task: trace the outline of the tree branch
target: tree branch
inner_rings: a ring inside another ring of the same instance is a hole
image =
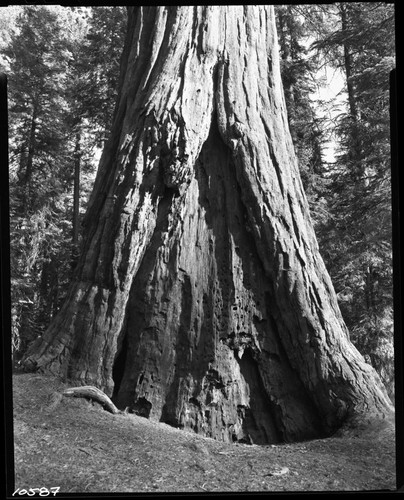
[[[122,413],[114,404],[108,396],[102,391],[94,386],[82,386],[66,389],[61,393],[66,396],[79,397],[89,398],[97,401],[103,405],[105,409],[109,411],[114,414]]]

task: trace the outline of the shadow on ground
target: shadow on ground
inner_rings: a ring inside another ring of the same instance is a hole
[[[67,386],[57,379],[34,374],[18,374],[13,377],[14,438],[15,450],[15,488],[60,487],[60,493],[121,492],[141,493],[146,492],[248,492],[283,491],[361,491],[395,489],[395,453],[394,428],[390,426],[370,430],[359,436],[353,432],[344,436],[291,444],[261,446],[223,443],[131,414],[112,415],[99,405],[80,398],[67,398],[60,394]]]

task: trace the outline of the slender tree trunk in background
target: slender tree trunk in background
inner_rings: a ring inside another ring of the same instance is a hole
[[[355,97],[354,88],[352,80],[352,57],[350,51],[350,47],[348,41],[345,39],[343,43],[344,57],[344,65],[347,83],[347,91],[350,114],[354,121],[358,121],[358,114]],[[343,3],[339,4],[340,8],[341,26],[344,33],[348,33],[348,15],[347,10],[348,6]]]
[[[289,6],[286,6],[286,15],[280,10],[278,15],[278,19],[281,36],[279,37],[280,47],[282,55],[282,61],[285,66],[290,65],[293,58],[291,48],[291,39],[288,40],[287,34],[289,33],[291,38],[292,30],[290,26],[290,17]],[[283,89],[286,105],[289,110],[289,124],[293,119],[290,113],[294,111],[294,87],[292,82],[289,78],[288,81],[283,80]],[[290,131],[293,143],[296,144],[297,138],[294,130],[292,128]]]
[[[351,122],[350,133],[350,143],[348,153],[350,162],[348,166],[351,170],[351,176],[356,186],[358,192],[362,192],[367,186],[367,167],[362,158],[362,152],[361,137],[359,129],[360,115],[358,108],[354,85],[352,80],[353,70],[353,64],[351,52],[351,48],[346,36],[343,44],[344,52],[344,64],[347,87],[348,103]],[[374,319],[375,315],[374,286],[375,287],[374,276],[370,266],[363,272],[364,286],[365,303],[369,318]],[[351,6],[345,3],[340,3],[339,8],[342,32],[348,33],[349,27],[349,10]]]
[[[350,45],[346,38],[343,43],[344,57],[344,66],[347,85],[347,91],[350,117],[352,122],[351,131],[351,145],[350,149],[352,173],[355,180],[361,180],[364,174],[361,159],[361,151],[360,136],[358,128],[359,114],[356,100],[354,84],[352,80],[353,72],[353,65]],[[349,6],[345,3],[339,3],[339,9],[341,21],[341,27],[343,32],[347,33],[349,28],[348,15]]]
[[[34,103],[30,127],[29,137],[27,143],[27,156],[25,162],[21,161],[20,166],[21,171],[25,170],[25,171],[22,177],[23,190],[23,194],[21,202],[21,212],[25,212],[30,205],[31,195],[31,183],[32,175],[33,159],[35,151],[35,143],[37,123],[37,105]]]
[[[79,237],[80,215],[80,180],[81,158],[81,152],[80,143],[81,137],[80,132],[77,132],[76,137],[74,156],[74,171],[73,194],[73,213],[72,236],[72,257],[71,255],[72,267],[74,268],[76,265],[79,253]]]
[[[382,417],[393,411],[377,374],[363,359],[349,341],[330,279],[320,256],[298,170],[288,127],[281,82],[273,7],[266,6],[129,7],[128,33],[122,61],[120,90],[111,137],[104,150],[85,222],[86,241],[67,300],[43,337],[34,344],[24,359],[25,368],[56,373],[81,384],[93,384],[107,392],[119,407],[130,405],[137,413],[223,440],[250,440],[259,443],[325,436],[354,416]]]
[[[74,178],[73,211],[73,235],[72,240],[73,246],[77,247],[79,239],[79,220],[80,198],[80,165],[81,159],[80,138],[80,133],[76,133],[76,140],[74,156]]]

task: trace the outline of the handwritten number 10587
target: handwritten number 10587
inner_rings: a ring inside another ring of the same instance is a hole
[[[24,495],[33,496],[37,494],[40,496],[47,496],[52,493],[54,497],[60,490],[60,487],[52,487],[50,488],[42,487],[40,488],[35,488],[23,489],[17,488],[13,494],[11,495],[13,496],[17,495],[21,496]]]

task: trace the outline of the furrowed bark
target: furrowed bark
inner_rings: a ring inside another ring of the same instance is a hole
[[[351,344],[337,304],[335,293],[319,253],[290,138],[281,82],[273,8],[268,6],[196,6],[192,7],[140,7],[130,11],[128,38],[123,57],[122,83],[111,139],[104,152],[86,220],[87,238],[70,295],[54,322],[25,357],[25,367],[59,374],[83,384],[95,385],[108,393],[118,407],[130,406],[136,413],[220,439],[264,443],[328,435],[348,419],[364,414],[382,418],[393,410],[379,378]]]

